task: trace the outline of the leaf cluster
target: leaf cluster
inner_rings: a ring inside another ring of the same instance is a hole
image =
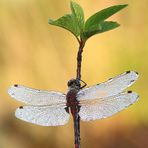
[[[117,5],[109,7],[100,11],[96,13],[91,16],[85,21],[84,14],[82,7],[75,2],[71,1],[70,5],[72,14],[67,14],[63,16],[56,20],[49,19],[48,23],[52,25],[58,26],[63,28],[71,32],[77,39],[80,43],[80,40],[84,41],[84,42],[89,38],[94,35],[108,31],[116,28],[120,26],[117,22],[110,21],[106,21],[109,17],[121,10],[127,6],[127,4],[123,5]]]

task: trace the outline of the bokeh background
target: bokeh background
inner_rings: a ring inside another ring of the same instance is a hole
[[[70,12],[69,0],[0,0],[0,148],[70,148],[74,147],[73,143],[73,123],[71,118],[67,125],[58,127],[44,127],[38,126],[21,121],[15,118],[14,114],[15,108],[23,104],[10,98],[6,92],[9,86],[16,83],[31,87],[36,88],[66,92],[67,88],[66,84],[70,78],[75,77],[76,71],[76,57],[78,46],[76,39],[69,32],[57,27],[48,25],[48,18],[56,19],[65,14]],[[99,10],[112,5],[129,3],[129,7],[123,10],[119,13],[110,18],[110,20],[115,20],[122,24],[118,29],[107,32],[103,34],[97,35],[88,40],[83,54],[82,73],[82,79],[91,85],[104,81],[109,78],[117,75],[127,70],[137,70],[140,74],[140,79],[130,88],[140,94],[140,99],[137,103],[113,117],[107,119],[90,122],[81,122],[81,142],[82,148],[140,148],[144,148],[148,146],[148,97],[147,93],[148,75],[148,24],[148,17],[147,0],[142,0],[131,1],[125,0],[108,0],[104,1],[98,0],[76,0],[84,9],[86,18]]]

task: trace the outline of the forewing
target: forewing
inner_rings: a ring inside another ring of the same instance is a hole
[[[26,103],[30,105],[48,105],[60,103],[66,103],[66,98],[65,94],[59,92],[49,91],[39,90],[30,88],[20,85],[13,85],[15,86],[11,86],[8,90],[9,95],[13,98],[14,98],[19,101]]]
[[[15,116],[20,119],[25,121],[28,122],[39,125],[44,126],[56,126],[63,125],[67,123],[69,119],[69,113],[66,112],[65,107],[66,106],[60,105],[56,106],[24,106],[16,109]]]
[[[81,106],[79,114],[81,118],[83,121],[87,121],[99,119],[106,118],[111,116],[126,108],[127,107],[137,101],[138,97],[137,93],[129,91],[129,92],[119,94],[113,97],[110,97],[102,99],[98,99],[87,101],[81,101],[80,104]]]
[[[122,92],[128,87],[132,85],[138,78],[138,73],[133,71],[128,71],[120,75],[110,79],[107,81],[103,83],[89,87],[90,88],[83,89],[78,92],[77,98],[79,101],[82,100],[92,99],[99,98],[103,98],[113,96],[118,94]]]

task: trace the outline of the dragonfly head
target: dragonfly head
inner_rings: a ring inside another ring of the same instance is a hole
[[[69,80],[67,84],[69,86],[67,87],[74,88],[80,88],[81,84],[80,86],[80,81],[77,79],[72,79],[70,80]]]

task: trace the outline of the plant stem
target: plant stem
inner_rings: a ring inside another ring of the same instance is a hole
[[[75,116],[74,122],[74,126],[75,140],[75,148],[80,148],[80,117],[78,113],[79,113],[79,106],[77,109],[77,112]],[[82,56],[83,49],[85,45],[85,42],[82,40],[80,40],[79,43],[79,49],[77,55],[77,70],[76,79],[81,80],[81,70]]]
[[[86,43],[81,40],[79,44],[79,49],[77,55],[77,73],[76,78],[80,80],[81,78],[81,69],[82,55],[83,49],[85,45],[85,44]]]

